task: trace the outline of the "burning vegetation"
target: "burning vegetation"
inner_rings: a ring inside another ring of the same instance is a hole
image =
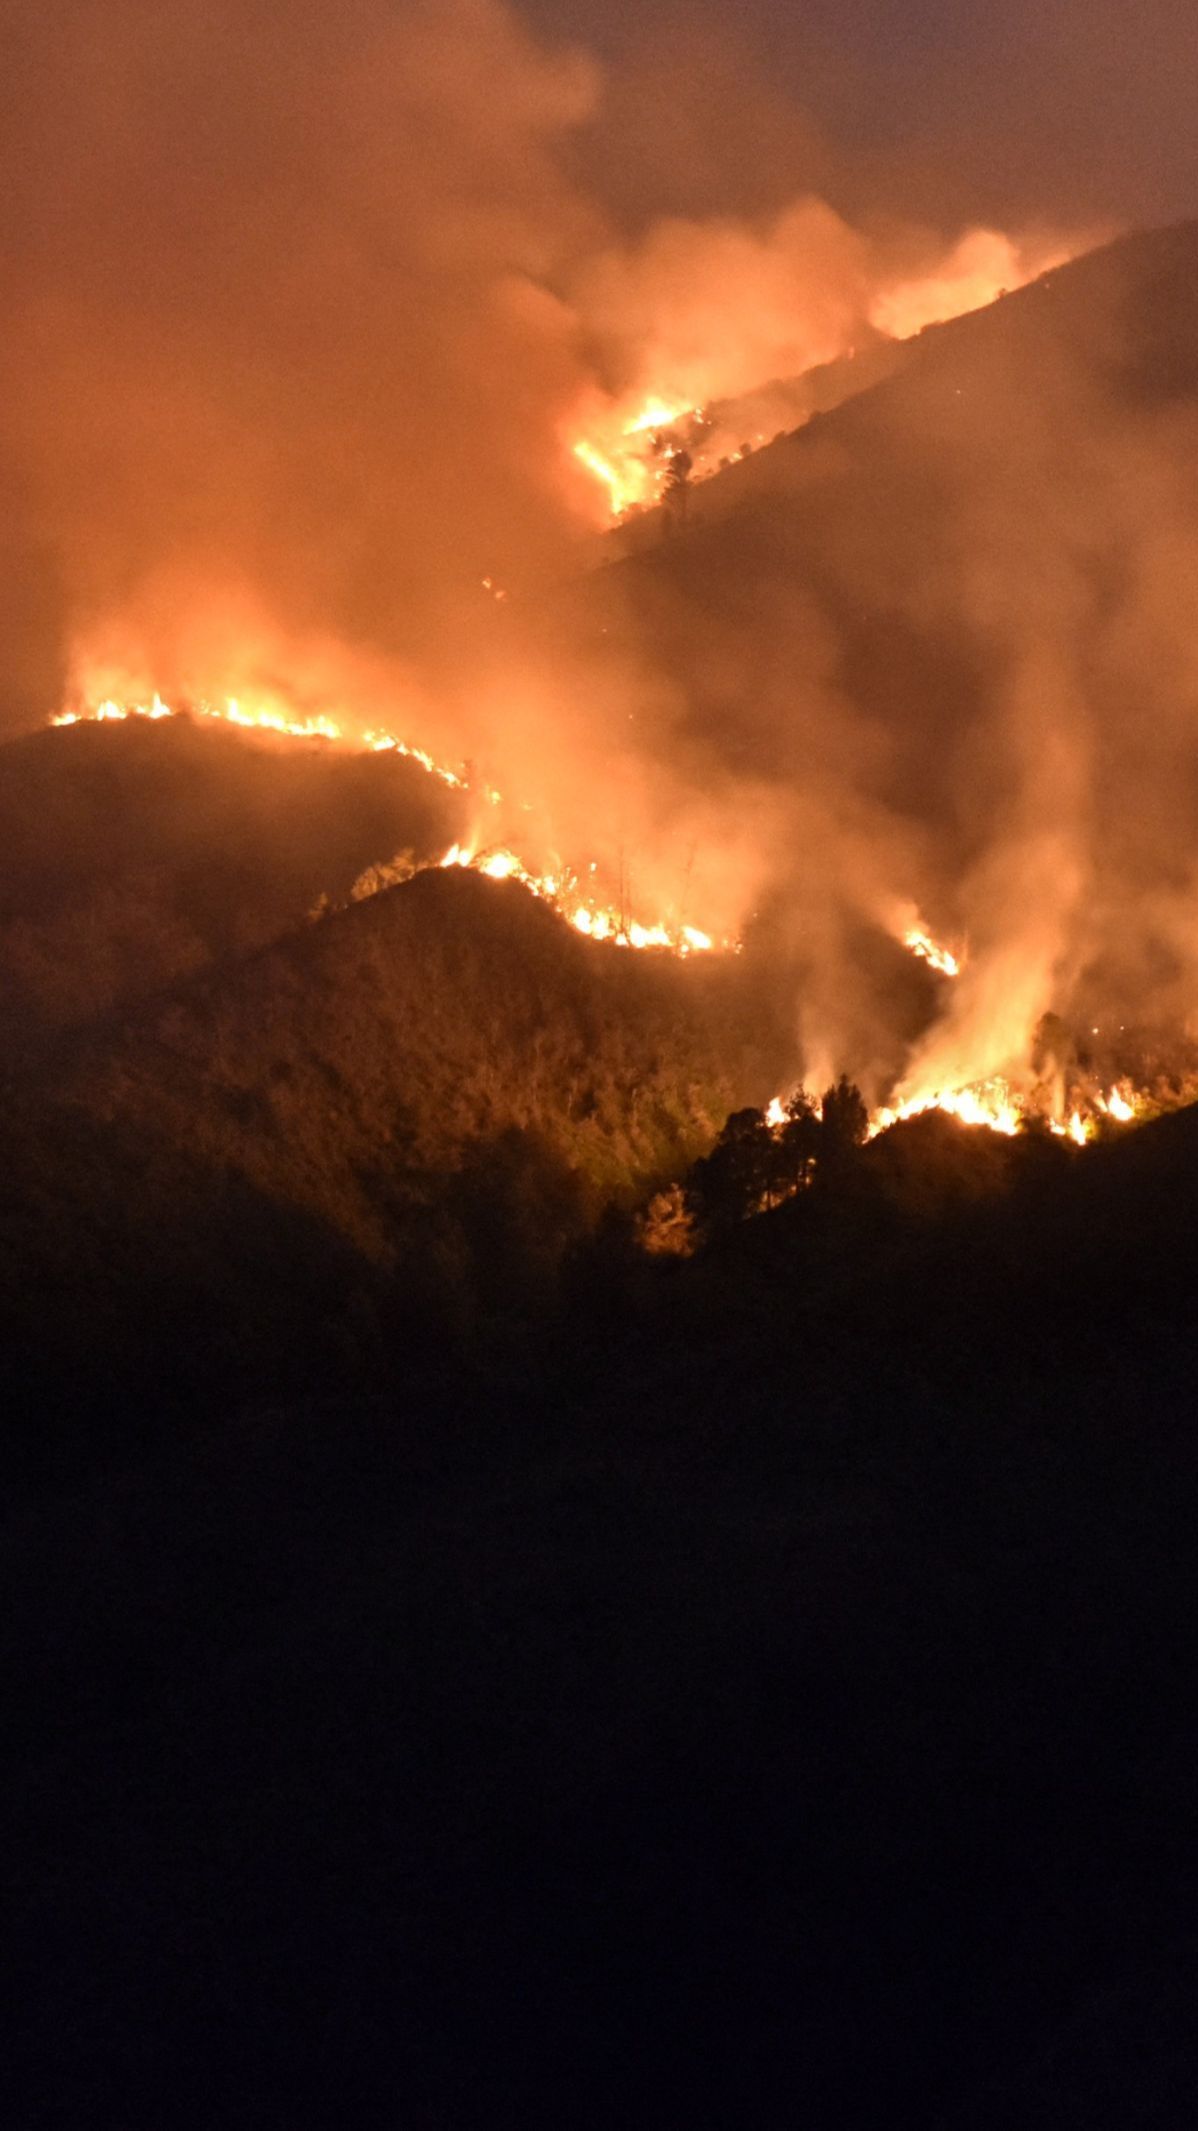
[[[976,311],[1066,262],[1078,247],[1076,241],[1034,240],[1020,243],[994,230],[972,230],[925,272],[906,276],[867,256],[847,228],[838,232],[843,309],[825,306],[824,322],[806,342],[802,330],[811,331],[810,242],[821,217],[810,207],[794,213],[755,241],[746,235],[736,262],[746,286],[739,292],[724,285],[718,321],[692,315],[702,304],[676,288],[681,266],[664,279],[674,298],[644,289],[636,334],[653,352],[642,357],[643,370],[656,369],[659,381],[596,410],[570,450],[603,491],[614,521],[671,501],[671,491],[708,478],[784,432],[796,430],[812,407],[804,382],[810,373],[844,361],[844,393],[859,388],[851,368],[858,346],[907,340],[930,326]],[[674,247],[689,254],[695,288],[729,272],[728,236],[698,228],[673,236]],[[629,262],[625,270],[634,289],[646,270]],[[824,242],[834,233],[822,222]]]
[[[491,880],[514,880],[536,899],[549,903],[583,938],[638,950],[658,949],[680,956],[713,951],[713,937],[690,923],[642,919],[623,905],[603,902],[593,877],[599,869],[593,861],[588,866],[589,882],[564,863],[551,872],[533,872],[514,851],[501,845],[453,842],[437,862],[443,868],[471,868]],[[155,692],[147,703],[121,703],[111,698],[57,714],[50,722],[58,730],[89,723],[114,724],[143,720],[153,723],[191,715],[262,735],[360,746],[366,753],[396,753],[452,789],[466,794],[476,791],[472,776],[437,761],[428,751],[387,731],[369,728],[358,743],[351,742],[343,722],[322,713],[303,717],[269,702],[251,706],[240,698],[228,698],[218,706],[203,697],[176,709]],[[411,876],[420,867],[402,859],[389,866],[375,864],[350,889],[352,901]],[[503,806],[502,794],[484,782],[478,788],[487,807]]]

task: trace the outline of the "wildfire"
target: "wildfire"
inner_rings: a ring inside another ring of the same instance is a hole
[[[987,227],[968,230],[945,252],[907,273],[876,263],[872,287],[861,296],[859,309],[844,303],[833,317],[818,301],[810,312],[795,292],[802,262],[787,253],[789,225],[784,217],[771,242],[732,248],[742,272],[713,303],[714,319],[701,301],[696,319],[683,298],[655,308],[644,368],[658,380],[651,390],[602,403],[593,394],[568,442],[575,458],[604,489],[614,519],[659,502],[671,458],[679,447],[691,454],[695,479],[703,479],[784,427],[790,429],[806,418],[804,395],[786,390],[819,366],[852,357],[863,326],[892,341],[912,340],[928,326],[960,317],[1049,274],[1076,254],[1084,240],[1030,236],[1017,238]],[[718,275],[728,253],[718,259],[699,248],[693,269],[696,286]],[[677,389],[660,389],[663,377]]]
[[[984,1127],[1011,1137],[1024,1125],[1038,1120],[1042,1129],[1046,1121],[1052,1135],[1068,1139],[1082,1147],[1094,1138],[1103,1117],[1119,1123],[1131,1123],[1143,1110],[1143,1102],[1126,1083],[1116,1085],[1105,1094],[1101,1091],[1076,1102],[1068,1118],[1047,1118],[1030,1098],[1019,1093],[1004,1079],[996,1078],[955,1089],[932,1091],[908,1098],[896,1106],[880,1108],[870,1120],[870,1138],[892,1125],[937,1108],[967,1125]]]
[[[325,714],[299,717],[270,702],[248,707],[238,698],[226,697],[222,706],[200,698],[181,706],[168,705],[157,692],[148,703],[122,703],[109,698],[82,709],[65,711],[49,719],[52,727],[61,728],[89,722],[120,722],[137,719],[153,721],[191,715],[235,725],[244,729],[278,734],[297,739],[343,742],[347,737],[341,724]],[[370,752],[393,751],[419,764],[425,771],[453,788],[465,789],[468,781],[459,773],[390,731],[378,729],[365,732],[361,745]]]
[[[683,958],[699,953],[736,951],[736,941],[720,940],[688,923],[646,920],[584,888],[577,873],[564,863],[539,873],[509,847],[455,842],[437,863],[442,868],[462,867],[497,881],[514,880],[537,899],[549,903],[574,930],[588,940],[641,950],[656,949]],[[88,706],[66,710],[49,720],[58,729],[88,722],[159,721],[189,714],[254,730],[322,744],[359,745],[371,752],[395,751],[456,791],[476,791],[488,804],[502,803],[499,791],[436,759],[429,751],[384,728],[370,729],[358,742],[339,721],[325,714],[299,715],[272,699],[251,706],[239,697],[225,697],[222,706],[201,698],[177,708],[155,693],[145,701],[124,703],[108,697]],[[1126,1082],[1077,1094],[1068,1117],[1046,1115],[1043,1097],[1021,1092],[1001,1077],[951,1087],[926,1090],[875,1111],[868,1126],[871,1138],[895,1124],[937,1108],[965,1124],[1012,1136],[1031,1122],[1082,1147],[1094,1138],[1103,1123],[1128,1124],[1144,1112],[1145,1100]],[[907,949],[945,977],[956,978],[963,959],[936,941],[909,906],[893,927]],[[350,893],[354,901],[416,871],[407,858],[401,870],[394,864],[371,868]],[[788,1116],[783,1099],[774,1097],[764,1114],[771,1130],[779,1130]]]
[[[572,441],[573,456],[606,488],[612,516],[618,518],[628,511],[652,505],[659,497],[673,450],[656,441],[677,422],[698,412],[682,403],[670,402],[658,395],[650,395],[630,418],[617,417],[605,426],[600,440],[584,437]]]
[[[892,1125],[934,1109],[942,1110],[967,1125],[985,1127],[1011,1137],[1020,1129],[1021,1113],[1017,1100],[1005,1080],[995,1079],[956,1089],[929,1091],[906,1099],[896,1106],[880,1108],[870,1121],[870,1137],[875,1136]]]
[[[496,880],[516,880],[535,898],[548,902],[585,938],[640,950],[657,948],[682,958],[714,950],[712,936],[692,925],[647,922],[581,891],[574,871],[564,865],[555,872],[536,873],[511,849],[498,847],[479,850],[455,842],[439,862],[441,868],[464,867]],[[109,697],[85,708],[67,710],[50,719],[51,726],[61,728],[89,722],[101,723],[169,719],[189,713],[238,726],[309,741],[356,745],[340,723],[325,715],[298,718],[272,702],[248,709],[238,698],[225,698],[222,708],[202,698],[182,708],[168,704],[156,692],[148,701],[124,704]],[[392,732],[376,728],[366,732],[360,744],[368,752],[394,751],[457,791],[473,790],[470,779]],[[392,867],[372,867],[351,893],[352,901],[400,877]],[[502,794],[485,783],[478,788],[488,804],[500,805]]]
[[[645,924],[616,909],[580,895],[573,875],[566,868],[560,873],[536,874],[529,870],[512,850],[502,848],[477,853],[455,842],[439,863],[442,868],[466,867],[494,880],[517,880],[533,897],[551,903],[575,930],[589,939],[637,949],[659,948],[684,958],[693,953],[713,950],[712,937],[689,925]]]

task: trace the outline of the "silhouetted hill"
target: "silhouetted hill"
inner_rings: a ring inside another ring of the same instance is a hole
[[[0,747],[0,977],[6,1004],[2,1042],[7,1057],[19,1056],[50,1034],[85,1023],[224,959],[250,951],[301,923],[322,895],[342,900],[362,871],[407,849],[422,862],[441,854],[462,828],[458,796],[402,758],[247,736],[215,723],[178,719],[78,726],[34,734]]]
[[[308,1206],[369,1253],[386,1255],[386,1220],[371,1203],[370,1180],[389,1170],[384,1203],[410,1178],[421,1193],[460,1163],[463,1148],[513,1130],[534,1133],[598,1193],[628,1191],[676,1170],[718,1128],[747,1072],[726,1014],[739,989],[737,969],[588,943],[522,888],[461,871],[434,869],[305,929],[80,1047],[55,1092],[95,1115],[123,1119],[174,1145],[200,1148],[277,1199]],[[758,1089],[768,1082],[769,1060],[759,1058],[748,1068]]]

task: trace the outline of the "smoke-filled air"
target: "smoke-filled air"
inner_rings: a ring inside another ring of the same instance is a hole
[[[936,191],[830,144],[804,167],[768,125],[753,182],[715,205],[695,182],[681,121],[651,155],[639,201],[620,159],[630,109],[650,112],[641,54],[559,40],[493,0],[284,8],[279,0],[219,0],[209,9],[71,0],[9,26],[0,167],[6,222],[0,400],[5,721],[9,730],[157,706],[294,729],[307,744],[402,746],[470,795],[468,834],[445,857],[523,879],[585,932],[650,946],[744,954],[793,1025],[793,1083],[852,1075],[880,1114],[940,1101],[1003,1122],[1036,1103],[1057,1127],[1136,1098],[1132,1030],[1198,1037],[1198,635],[1198,419],[1181,389],[1175,307],[1198,252],[1184,232],[1139,251],[1099,188],[985,201],[980,161]]]

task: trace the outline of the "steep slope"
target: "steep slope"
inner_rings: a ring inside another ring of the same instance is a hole
[[[789,391],[803,408],[804,422],[693,487],[688,523],[692,533],[745,511],[768,507],[805,486],[813,446],[852,435],[861,400],[869,397],[871,424],[880,412],[899,419],[916,413],[922,390],[956,389],[959,370],[990,359],[995,346],[1004,343],[1008,359],[1034,365],[1052,345],[1067,344],[1149,399],[1194,392],[1198,384],[1198,221],[1135,233],[1093,250],[978,310],[927,328],[907,340],[870,342],[857,355],[767,390]],[[662,512],[657,510],[638,514],[608,534],[608,563],[654,551],[667,535]]]
[[[958,1014],[927,1084],[956,1086],[1028,1061],[1039,1016],[1052,1010],[1076,1028],[1185,1025],[1197,986],[1190,872],[1198,823],[1190,604],[1198,547],[1198,224],[1112,245],[918,341],[896,375],[695,492],[688,528],[573,585],[528,622],[527,656],[594,675],[596,698],[626,704],[650,767],[725,814],[732,849],[753,832],[753,902],[801,952],[794,992],[815,1054],[878,1089],[913,1057],[897,1026],[897,992],[873,982],[860,935],[886,925],[888,905],[912,899],[937,936],[970,941],[970,968],[945,1018]]]
[[[1129,485],[1179,448],[1169,424],[1198,406],[1198,222],[1130,238],[1073,262],[984,310],[929,330],[903,346],[898,373],[697,488],[687,529],[666,539],[657,517],[638,522],[638,552],[576,581],[530,618],[530,631],[617,673],[640,668],[665,678],[683,706],[684,734],[710,751],[714,767],[783,778],[802,776],[811,702],[839,703],[878,732],[863,764],[862,790],[883,779],[899,805],[917,808],[952,774],[955,739],[994,693],[997,658],[993,628],[976,580],[983,571],[1009,579],[1014,597],[1028,570],[1047,580],[1071,565],[1069,508],[1099,542],[1103,506],[1110,507],[1112,542],[1129,544]],[[1046,521],[1041,489],[1059,498],[1059,522]],[[678,747],[677,719],[662,744]],[[1115,569],[1096,552],[1086,565]]]

